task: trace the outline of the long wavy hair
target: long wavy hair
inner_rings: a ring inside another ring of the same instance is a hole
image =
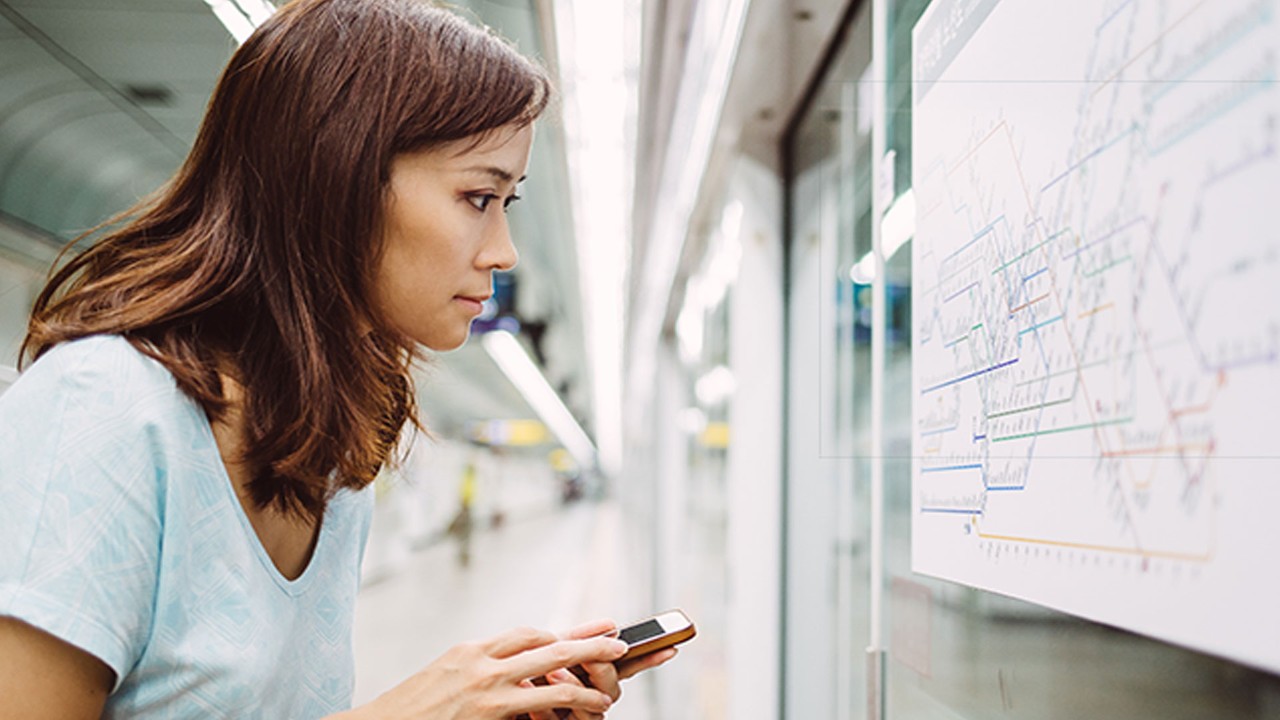
[[[371,291],[382,250],[382,220],[393,157],[533,122],[548,103],[552,87],[546,72],[487,31],[421,0],[295,0],[278,11],[236,51],[218,82],[193,148],[174,178],[151,200],[126,213],[94,244],[55,271],[35,304],[21,356],[30,363],[59,343],[96,334],[119,334],[170,370],[179,387],[218,421],[230,408],[220,372],[243,387],[244,456],[252,499],[259,505],[317,519],[336,489],[366,487],[390,456],[405,422],[418,422],[409,368],[418,349],[380,314]]]

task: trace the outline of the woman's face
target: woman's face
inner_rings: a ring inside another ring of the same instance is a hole
[[[505,212],[528,165],[533,133],[531,126],[500,128],[472,148],[467,140],[426,151],[401,155],[393,160],[384,211],[385,225],[384,247],[373,291],[380,310],[396,329],[435,351],[458,348],[468,337],[470,325],[492,293],[492,271],[514,268],[518,256],[511,240]]]

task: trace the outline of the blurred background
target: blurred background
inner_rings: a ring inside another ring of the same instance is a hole
[[[894,718],[1280,718],[1280,680],[1266,670],[910,571],[911,273],[912,29],[929,0],[458,0],[449,6],[496,31],[553,71],[562,97],[539,126],[527,181],[510,216],[521,264],[495,281],[497,292],[463,349],[434,355],[418,372],[418,399],[429,434],[406,437],[407,460],[381,475],[356,624],[357,702],[369,700],[452,646],[521,624],[562,630],[599,616],[629,620],[680,606],[699,624],[700,635],[672,665],[627,683],[625,700],[608,717],[626,720]],[[28,311],[56,256],[68,243],[161,186],[187,154],[217,76],[233,49],[275,6],[266,0],[0,0],[0,390],[12,379]],[[884,264],[875,264],[872,232],[884,232]],[[1276,618],[1254,618],[1264,631],[1275,632]]]

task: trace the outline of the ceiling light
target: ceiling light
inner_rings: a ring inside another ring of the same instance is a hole
[[[205,0],[217,17],[238,43],[243,43],[257,27],[267,20],[275,11],[275,7],[266,0]]]
[[[234,0],[240,9],[249,19],[255,28],[265,22],[275,11],[275,7],[265,0]]]
[[[484,348],[542,421],[582,468],[593,468],[597,466],[596,449],[577,421],[513,334],[503,331],[495,331],[483,334],[482,343]]]
[[[733,395],[736,389],[736,382],[732,371],[726,366],[720,365],[713,368],[699,378],[695,384],[695,395],[703,407],[713,407],[722,403]]]
[[[854,265],[850,272],[850,278],[854,283],[868,285],[875,281],[876,273],[876,260],[873,252],[868,252]]]
[[[237,5],[229,0],[205,0],[215,15],[238,43],[243,43],[252,33],[255,27]]]
[[[892,258],[897,251],[913,237],[915,229],[917,206],[913,190],[907,190],[899,196],[885,213],[881,222],[881,244],[886,262]]]
[[[625,317],[623,288],[628,287],[630,195],[629,176],[619,169],[634,167],[634,125],[636,117],[640,0],[554,0],[555,35],[558,47],[567,164],[572,170],[569,182],[582,297],[591,299],[582,308],[593,412],[593,425],[599,445],[599,462],[605,475],[615,476],[622,471],[622,378]]]

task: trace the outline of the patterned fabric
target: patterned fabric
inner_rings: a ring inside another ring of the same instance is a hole
[[[362,556],[372,510],[372,492],[342,493],[329,506],[313,556],[303,575],[291,582],[279,573],[261,545],[235,495],[202,408],[178,390],[170,373],[119,337],[100,336],[58,346],[31,367],[0,399],[0,614],[17,617],[99,657],[116,672],[117,684],[107,703],[105,718],[315,718],[349,708],[353,686],[351,624]]]

